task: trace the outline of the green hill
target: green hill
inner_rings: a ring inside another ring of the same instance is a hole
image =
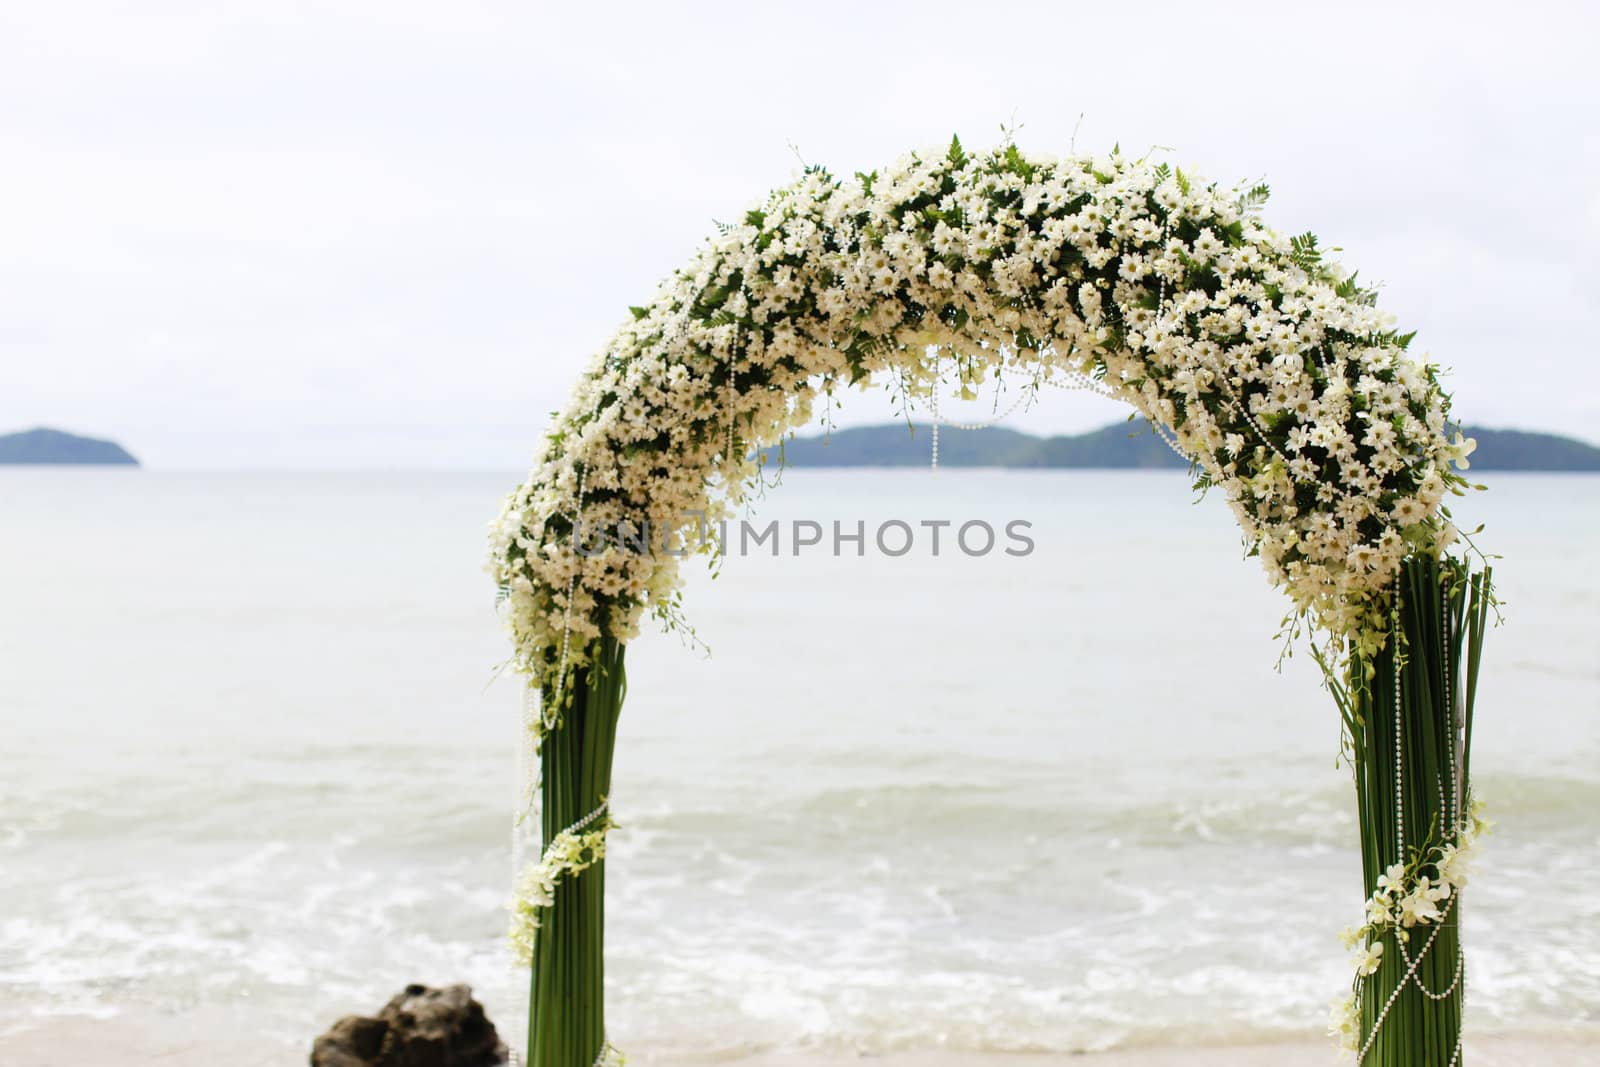
[[[1477,448],[1469,458],[1474,470],[1577,471],[1600,471],[1600,449],[1583,441],[1554,434],[1475,427],[1467,427],[1463,435],[1477,439]]]
[[[0,465],[109,465],[138,466],[138,460],[115,442],[84,437],[46,428],[38,428],[22,432],[0,435]]]
[[[1141,420],[1119,423],[1082,434],[1042,438],[1003,428],[965,431],[947,427],[940,430],[939,465],[954,467],[1184,469],[1188,466]],[[931,448],[929,426],[898,423],[838,430],[829,435],[796,438],[784,447],[786,464],[799,467],[892,467],[929,465]],[[1549,434],[1466,426],[1464,434],[1477,440],[1478,448],[1471,456],[1472,470],[1573,471],[1600,471],[1600,448],[1575,439]]]

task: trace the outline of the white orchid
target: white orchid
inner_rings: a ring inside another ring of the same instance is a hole
[[[1334,1000],[1331,1005],[1329,1027],[1329,1035],[1337,1039],[1343,1049],[1353,1052],[1358,1049],[1361,1035],[1359,1011],[1356,998],[1354,994],[1347,997]]]
[[[594,829],[568,829],[556,834],[537,861],[529,864],[520,875],[511,909],[512,914],[510,939],[519,961],[526,964],[531,961],[542,911],[554,905],[556,887],[563,879],[577,875],[604,859],[607,835],[615,825],[607,815],[587,819]]]
[[[1404,927],[1409,928],[1419,923],[1430,923],[1438,921],[1441,917],[1438,903],[1449,898],[1451,891],[1449,885],[1434,885],[1428,876],[1420,876],[1411,891],[1398,901],[1399,922]]]

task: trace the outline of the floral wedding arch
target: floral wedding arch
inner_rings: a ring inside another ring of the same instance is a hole
[[[492,526],[492,566],[530,701],[525,727],[541,761],[522,817],[537,815],[543,849],[519,883],[512,936],[532,970],[528,1062],[535,1067],[585,1067],[614,1057],[603,1023],[603,863],[614,730],[625,689],[624,650],[647,612],[680,626],[680,559],[715,546],[696,534],[742,506],[764,455],[845,388],[884,380],[909,399],[1019,374],[1027,386],[1083,384],[1130,405],[1191,461],[1195,486],[1225,495],[1251,553],[1290,600],[1286,635],[1308,635],[1344,721],[1345,750],[1356,781],[1367,904],[1364,924],[1346,934],[1358,973],[1333,1025],[1360,1063],[1454,1066],[1460,1062],[1462,965],[1457,906],[1479,820],[1468,785],[1471,713],[1490,596],[1487,572],[1468,567],[1444,499],[1463,490],[1469,442],[1449,435],[1449,403],[1435,366],[1414,359],[1371,293],[1324,258],[1313,235],[1283,238],[1258,218],[1267,188],[1224,189],[1162,164],[1120,156],[1035,158],[1011,145],[971,155],[959,143],[844,181],[815,166],[707,242],[598,352],[543,440],[533,471]],[[585,544],[590,528],[627,531],[609,544]]]

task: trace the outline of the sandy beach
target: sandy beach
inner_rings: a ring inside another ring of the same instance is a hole
[[[67,1017],[42,1021],[26,1030],[0,1035],[0,1063],[15,1067],[285,1067],[306,1063],[310,1036],[302,1052],[283,1042],[230,1032],[225,1014],[210,1011],[144,1019]],[[1313,1037],[1299,1042],[1192,1047],[1174,1046],[1115,1049],[1101,1052],[1011,1053],[908,1051],[885,1055],[812,1052],[792,1052],[696,1059],[679,1054],[655,1055],[647,1049],[629,1049],[629,1061],[636,1065],[742,1067],[1326,1067],[1350,1061],[1336,1056],[1329,1043]],[[1468,1039],[1463,1060],[1470,1067],[1589,1067],[1600,1064],[1600,1031],[1573,1031],[1561,1034],[1483,1034]]]
[[[1020,1054],[923,1052],[848,1059],[828,1056],[778,1055],[738,1060],[741,1067],[844,1067],[848,1064],[876,1067],[1330,1067],[1335,1064],[1350,1064],[1350,1059],[1337,1056],[1329,1044],[1314,1040],[1300,1043],[1195,1047],[1138,1048],[1100,1052]],[[1485,1036],[1467,1041],[1462,1060],[1473,1067],[1587,1067],[1600,1063],[1600,1037]]]

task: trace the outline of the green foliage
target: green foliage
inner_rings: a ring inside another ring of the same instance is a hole
[[[952,136],[951,142],[946,157],[953,167],[959,168],[965,165],[969,157],[965,153],[958,136]]]
[[[1290,258],[1295,264],[1308,273],[1317,274],[1323,266],[1323,256],[1319,246],[1318,239],[1314,233],[1308,232],[1291,238],[1291,249]]]
[[[1017,146],[1013,143],[1006,146],[1003,157],[1008,170],[1021,176],[1026,179],[1031,179],[1037,168],[1023,156]]]
[[[1335,294],[1346,300],[1366,306],[1372,306],[1376,303],[1377,291],[1364,288],[1358,282],[1359,271],[1355,271],[1335,285]]]
[[[1270,188],[1266,182],[1260,182],[1245,190],[1241,195],[1238,202],[1239,210],[1243,213],[1248,214],[1255,213],[1266,204],[1270,197]]]

